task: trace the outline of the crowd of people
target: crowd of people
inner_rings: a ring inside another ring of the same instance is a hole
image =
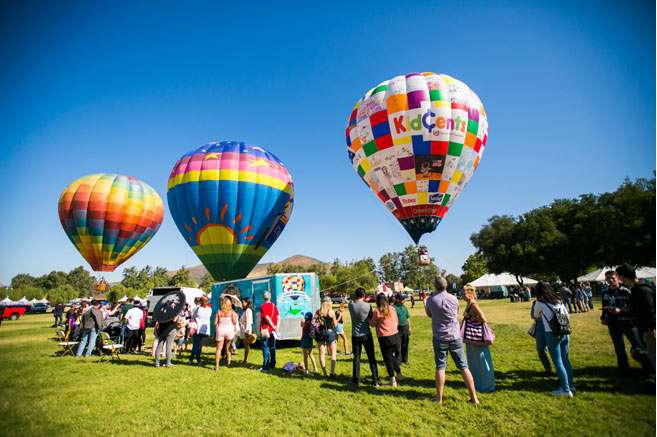
[[[390,386],[395,387],[404,379],[402,368],[409,365],[409,346],[412,330],[410,313],[401,292],[389,297],[382,293],[377,295],[374,307],[365,301],[365,289],[356,289],[349,304],[341,304],[335,312],[330,297],[323,298],[318,311],[306,313],[300,323],[303,362],[293,367],[305,373],[320,371],[327,378],[335,378],[339,340],[344,355],[352,357],[352,384],[356,387],[362,383],[360,366],[363,349],[367,358],[373,387],[381,384],[374,344],[375,334]],[[258,309],[258,332],[254,332],[254,311],[248,298],[239,300],[234,296],[222,296],[219,307],[214,314],[206,296],[198,298],[192,308],[188,305],[172,320],[155,324],[152,350],[155,366],[172,366],[172,357],[186,350],[188,342],[192,344],[188,359],[190,365],[202,363],[202,347],[209,342],[216,346],[214,368],[217,372],[223,363],[229,369],[238,341],[243,347],[243,364],[248,362],[250,346],[259,340],[262,352],[262,372],[276,368],[276,342],[279,337],[281,317],[268,292],[263,294],[264,303]],[[477,392],[491,392],[496,390],[493,361],[490,350],[494,335],[478,302],[476,289],[469,285],[464,286],[463,295],[466,305],[459,324],[459,300],[447,291],[447,281],[437,275],[433,293],[423,297],[426,315],[431,318],[432,340],[435,366],[436,402],[442,403],[448,354],[461,374],[472,403],[479,403]],[[655,288],[637,281],[634,269],[627,264],[606,272],[605,287],[602,294],[601,322],[607,326],[616,353],[619,370],[627,370],[629,366],[624,337],[631,343],[631,356],[641,365],[646,380],[654,384],[655,364]],[[534,322],[528,332],[534,338],[539,359],[546,373],[558,375],[559,387],[552,392],[555,396],[572,398],[576,392],[570,355],[570,313],[590,311],[593,307],[590,284],[551,284],[540,282],[535,287],[530,316]],[[98,333],[109,326],[115,326],[117,334],[129,353],[139,353],[145,343],[146,309],[140,302],[129,300],[113,307],[103,306],[97,301],[72,307],[65,315],[66,336],[79,341],[77,356],[90,356],[96,344]],[[351,321],[351,339],[344,333],[347,310]],[[55,315],[56,324],[61,322],[63,307]],[[317,347],[319,367],[313,354]]]
[[[624,342],[624,336],[630,341],[632,357],[641,365],[645,383],[655,385],[655,286],[637,280],[635,268],[628,264],[624,264],[613,270],[605,271],[605,281],[602,293],[601,323],[607,326],[617,358],[618,368],[624,374],[630,368]],[[528,333],[535,338],[537,354],[546,374],[552,374],[554,369],[560,381],[560,387],[552,393],[558,396],[573,397],[576,390],[574,386],[572,365],[570,361],[570,325],[569,314],[593,310],[592,291],[589,283],[573,284],[571,288],[566,284],[557,285],[558,291],[547,283],[539,282],[535,288],[535,299],[531,308],[531,316],[534,322]]]

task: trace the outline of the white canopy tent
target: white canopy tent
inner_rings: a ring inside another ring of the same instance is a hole
[[[520,285],[516,279],[515,275],[506,272],[499,274],[486,274],[470,283],[473,287],[478,288],[501,286],[518,286]],[[523,285],[535,285],[538,281],[530,278],[522,277]]]
[[[1,300],[0,301],[0,305],[10,305],[14,303],[14,301],[13,301],[7,297]]]
[[[615,270],[616,266],[608,267],[610,266],[605,266],[605,267],[595,270],[579,277],[576,279],[580,282],[604,282],[605,278],[605,272],[611,270]],[[636,269],[637,279],[652,279],[654,282],[656,275],[656,269],[653,267],[641,267]]]
[[[27,297],[23,296],[21,299],[16,302],[17,304],[22,305],[30,305],[30,301],[25,298]]]

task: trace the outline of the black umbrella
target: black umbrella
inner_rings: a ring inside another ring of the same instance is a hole
[[[153,317],[156,321],[164,323],[173,320],[184,308],[186,301],[184,293],[180,291],[172,291],[162,297],[156,305],[153,312]]]

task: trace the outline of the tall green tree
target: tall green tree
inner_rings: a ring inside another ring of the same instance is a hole
[[[380,257],[379,262],[379,270],[381,273],[382,278],[385,282],[390,283],[401,280],[404,275],[402,264],[402,257],[400,252],[389,252]]]
[[[10,287],[13,289],[23,288],[29,286],[33,286],[37,285],[37,279],[29,274],[24,273],[20,273],[16,275],[11,279]]]
[[[170,278],[169,283],[170,286],[187,287],[195,287],[198,285],[192,280],[189,270],[185,266],[181,266],[181,268]]]
[[[89,271],[87,271],[83,266],[79,266],[67,273],[67,283],[73,287],[78,293],[78,297],[84,297],[89,296],[94,289],[96,284],[96,281]]]
[[[463,274],[461,276],[460,280],[463,284],[467,284],[473,281],[487,273],[487,269],[486,262],[484,258],[480,252],[476,252],[468,257],[462,267]]]
[[[43,288],[47,290],[53,289],[68,284],[68,277],[66,273],[62,271],[51,271],[51,272],[36,279],[35,286]]]
[[[203,277],[200,284],[199,283],[199,288],[206,292],[206,293],[210,293],[211,291],[212,286],[215,282],[212,276],[208,273],[206,273]]]
[[[476,233],[471,236],[471,240],[481,253],[490,271],[496,273],[507,271],[517,276],[558,277],[564,280],[574,280],[593,265],[611,265],[629,262],[644,265],[655,265],[655,181],[640,179],[633,182],[627,180],[616,191],[600,195],[586,194],[574,199],[559,199],[546,206],[529,211],[518,217],[504,216],[494,216]]]

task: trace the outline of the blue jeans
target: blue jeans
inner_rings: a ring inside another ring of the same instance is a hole
[[[563,301],[564,305],[568,307],[568,312],[571,313],[573,312],[572,301],[570,298],[564,298]]]
[[[546,371],[551,371],[551,365],[549,359],[547,355],[547,346],[546,342],[545,329],[542,320],[539,320],[536,324],[535,334],[536,348],[539,358],[543,366]]]
[[[89,331],[83,331],[76,355],[78,357],[82,356],[85,346],[88,347],[86,351],[85,356],[90,356],[94,349],[95,348],[98,331],[93,329]]]
[[[545,334],[547,342],[547,346],[554,365],[555,369],[560,381],[560,386],[563,391],[570,391],[573,387],[573,376],[572,367],[569,358],[569,336],[567,335],[561,338],[557,338],[550,332],[546,332]]]
[[[189,359],[190,364],[195,357],[199,364],[201,360],[202,344],[203,339],[208,335],[194,334],[193,338],[192,348]]]
[[[276,340],[272,334],[268,339],[261,339],[262,348],[263,354],[263,363],[262,368],[266,370],[274,368],[276,364]]]

